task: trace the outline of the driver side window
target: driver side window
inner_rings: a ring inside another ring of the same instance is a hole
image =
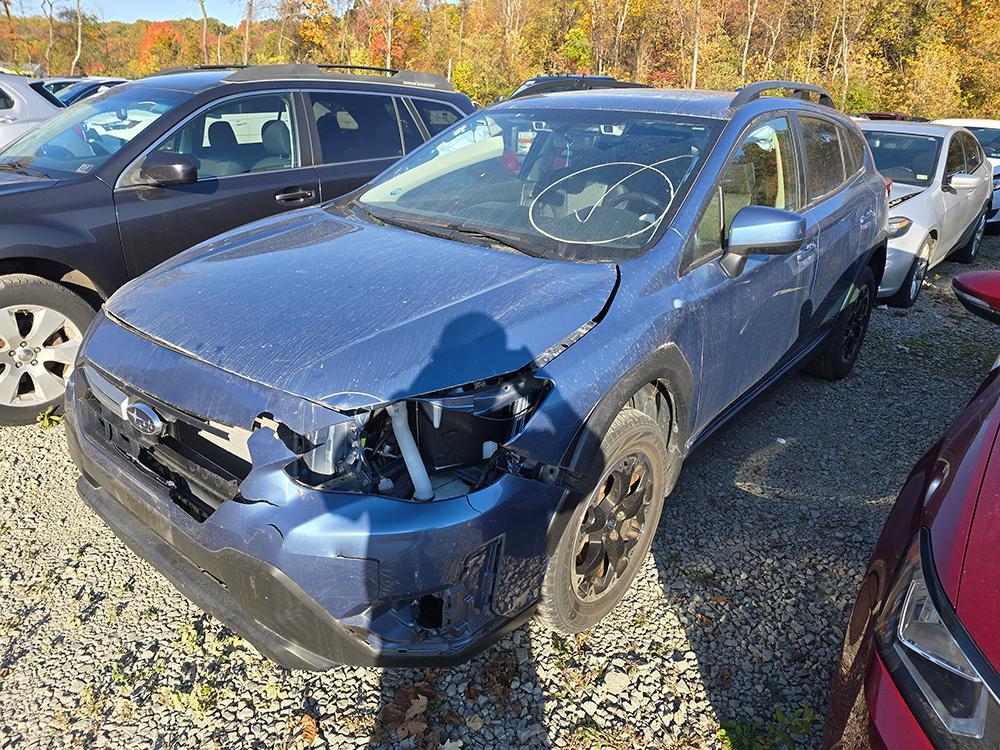
[[[697,261],[722,249],[733,219],[739,210],[749,205],[765,206],[794,211],[800,209],[799,184],[799,173],[794,142],[787,118],[781,117],[755,126],[731,158],[695,232],[692,262]]]
[[[297,132],[290,94],[270,93],[229,99],[207,109],[178,128],[159,145],[153,153],[177,153],[192,157],[197,165],[199,180],[300,167]],[[137,169],[126,184],[142,184],[141,170]]]
[[[950,176],[961,173],[965,171],[965,162],[964,153],[960,139],[954,134],[950,140],[947,153],[946,168],[946,175]]]

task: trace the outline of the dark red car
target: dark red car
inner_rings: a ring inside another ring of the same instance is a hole
[[[825,747],[918,750],[922,748],[1000,748],[1000,441],[1000,360],[944,437],[917,463],[903,488],[878,541],[847,628],[841,660],[834,677],[825,733]],[[970,311],[1000,323],[1000,272],[973,272],[955,278],[956,295]]]

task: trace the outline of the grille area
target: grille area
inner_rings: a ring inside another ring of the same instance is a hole
[[[237,497],[240,484],[250,471],[249,454],[246,447],[247,431],[218,424],[184,412],[116,381],[89,363],[79,369],[79,417],[82,430],[98,444],[107,446],[109,452],[138,474],[160,485],[174,503],[199,522],[206,521],[222,503]],[[143,435],[130,424],[127,415],[128,406],[138,402],[151,406],[161,418],[164,426],[161,434],[153,436]]]

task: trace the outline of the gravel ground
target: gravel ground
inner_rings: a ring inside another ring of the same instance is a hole
[[[595,629],[574,639],[556,638],[530,623],[464,667],[431,671],[342,668],[320,675],[279,669],[174,591],[155,571],[132,555],[78,499],[62,428],[0,428],[0,748],[80,746],[217,748],[354,747],[720,747],[720,724],[735,741],[787,729],[806,747],[819,745],[822,716],[844,624],[875,538],[910,467],[956,416],[1000,349],[1000,330],[965,313],[950,292],[950,278],[965,268],[951,263],[940,266],[914,310],[878,309],[854,375],[835,385],[798,375],[768,396],[688,462],[667,505],[652,552],[623,604]],[[986,244],[979,267],[1000,267],[1000,241]]]

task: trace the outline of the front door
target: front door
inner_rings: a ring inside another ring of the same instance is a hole
[[[296,117],[292,93],[256,93],[230,98],[209,107],[175,129],[156,146],[155,151],[192,156],[198,166],[198,180],[190,184],[161,186],[150,183],[141,170],[142,158],[120,177],[115,193],[115,202],[129,275],[136,276],[177,253],[218,234],[269,215],[316,203],[320,196],[317,176],[313,166],[302,166],[301,131]]]
[[[689,272],[685,280],[693,303],[702,309],[703,332],[702,373],[695,430],[699,430],[784,362],[799,340],[808,317],[807,298],[815,269],[812,234],[798,254],[750,256],[742,272],[734,278],[727,277],[718,261],[706,262]],[[696,258],[717,252],[724,243],[734,216],[746,205],[760,205],[798,211],[801,205],[798,152],[787,117],[780,117],[755,123],[727,165],[714,198],[709,203],[693,239]]]

